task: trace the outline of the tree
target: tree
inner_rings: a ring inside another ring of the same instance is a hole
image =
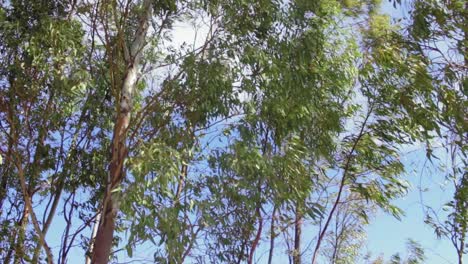
[[[433,227],[438,237],[444,236],[450,239],[457,253],[459,263],[463,263],[463,256],[466,252],[467,221],[468,217],[466,209],[466,184],[467,178],[465,170],[467,164],[466,153],[467,132],[466,113],[466,91],[468,77],[466,73],[468,58],[467,44],[468,34],[466,26],[467,20],[467,3],[463,1],[438,2],[434,1],[415,1],[407,40],[414,49],[429,62],[427,66],[431,74],[432,98],[439,112],[435,119],[439,127],[436,138],[444,142],[448,164],[439,163],[442,168],[449,168],[447,172],[447,180],[453,183],[454,196],[446,205],[448,212],[446,220],[442,220],[429,205],[426,223]],[[433,157],[430,147],[428,151],[428,158]],[[440,45],[441,41],[445,43],[445,48]]]
[[[1,169],[0,205],[2,209],[2,240],[3,246],[2,257],[5,262],[27,260],[33,255],[33,261],[37,261],[39,251],[44,248],[49,263],[53,261],[50,248],[45,240],[45,236],[51,224],[51,218],[56,212],[57,202],[64,188],[64,173],[72,173],[68,161],[77,157],[75,144],[77,139],[86,139],[80,135],[82,119],[87,110],[85,102],[80,96],[84,94],[84,85],[87,75],[81,66],[80,61],[83,51],[81,44],[83,33],[78,23],[67,19],[68,13],[60,3],[52,1],[30,4],[26,1],[12,1],[1,8],[0,17],[2,30],[1,51],[2,68],[1,73],[2,86],[1,91],[1,123],[2,133],[0,137],[2,141],[1,153],[4,159]],[[34,209],[34,201],[44,199],[44,193],[51,194],[51,207],[45,212],[41,221]],[[75,134],[70,148],[63,148],[65,134]],[[78,105],[83,105],[82,116],[78,121],[78,115],[74,108]],[[55,134],[59,144],[50,140],[50,134]],[[56,177],[46,177],[52,171]],[[30,228],[30,217],[34,230]],[[64,127],[70,128],[64,133]],[[56,185],[52,190],[51,185]]]

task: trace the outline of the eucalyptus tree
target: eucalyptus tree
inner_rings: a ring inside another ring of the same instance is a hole
[[[468,37],[467,24],[467,1],[450,1],[446,2],[428,1],[414,1],[408,27],[408,34],[405,40],[419,56],[423,57],[431,79],[427,84],[430,89],[431,98],[437,112],[432,116],[436,123],[435,127],[437,132],[432,135],[433,140],[442,142],[445,151],[440,158],[446,157],[447,165],[437,158],[430,147],[428,151],[428,158],[432,159],[434,163],[439,164],[446,173],[446,180],[451,183],[450,187],[453,191],[452,199],[447,202],[446,208],[448,212],[446,216],[434,214],[434,210],[429,205],[426,222],[433,227],[438,237],[446,237],[450,239],[457,253],[459,263],[463,263],[463,255],[467,253],[466,238],[468,233],[467,224],[468,220],[467,205],[467,180],[466,169],[468,160],[466,155],[467,137],[467,123],[466,123],[468,53],[467,46]]]
[[[18,263],[23,260],[38,261],[39,250],[45,249],[48,263],[53,262],[51,249],[45,240],[45,236],[51,224],[52,217],[56,214],[57,203],[66,183],[72,182],[76,172],[70,168],[69,160],[79,158],[77,140],[91,140],[81,127],[88,106],[85,99],[88,94],[84,84],[87,80],[87,74],[82,65],[83,47],[81,43],[83,35],[80,24],[70,18],[70,10],[57,1],[30,2],[26,1],[9,1],[2,4],[0,9],[1,45],[1,68],[0,107],[1,145],[0,150],[2,155],[0,196],[2,229],[2,259],[7,263],[11,261]],[[38,213],[36,209],[36,202],[47,198],[48,193],[50,198],[48,210]],[[73,140],[64,139],[73,135]]]
[[[279,48],[275,46],[275,40],[269,40],[272,51],[261,43],[257,46],[250,44],[244,54],[251,64],[253,81],[248,79],[247,84],[252,86],[246,112],[237,129],[240,136],[224,154],[216,153],[212,166],[216,171],[213,182],[220,185],[211,192],[226,191],[221,197],[214,200],[219,212],[215,214],[219,222],[210,233],[217,236],[210,248],[216,257],[222,256],[225,261],[254,261],[255,250],[263,235],[266,210],[272,210],[272,226],[276,218],[282,220],[276,225],[282,232],[270,231],[270,261],[275,238],[290,226],[295,226],[294,248],[288,248],[293,262],[298,263],[302,260],[300,223],[308,212],[313,218],[320,218],[323,213],[320,206],[308,197],[321,187],[322,182],[331,171],[339,171],[338,191],[324,219],[324,226],[319,233],[312,259],[317,262],[317,256],[331,220],[346,191],[356,192],[398,217],[402,211],[390,204],[391,199],[403,194],[406,187],[405,183],[397,177],[404,169],[398,158],[397,143],[382,137],[394,131],[395,127],[378,127],[377,118],[387,106],[376,102],[381,95],[367,98],[367,107],[360,108],[350,97],[356,94],[355,83],[358,79],[362,82],[362,94],[371,89],[379,94],[380,86],[368,84],[373,76],[367,73],[371,69],[363,67],[360,71],[356,66],[359,56],[356,40],[340,31],[339,17],[347,17],[346,9],[337,2],[318,2],[313,4],[293,3],[283,8],[286,14],[282,23],[272,29],[281,31],[273,35],[280,35]],[[235,235],[242,233],[242,240],[236,246],[229,243],[234,239],[222,230],[228,226],[236,227]],[[374,32],[376,40],[388,32],[372,23],[370,31]],[[344,126],[353,116],[359,121],[355,128],[346,130]],[[234,217],[224,220],[231,207]],[[232,200],[233,204],[229,206],[218,201]],[[399,89],[400,84],[394,84],[393,89]],[[255,180],[259,181],[258,186],[251,185]],[[410,79],[411,75],[401,77]]]
[[[130,258],[140,247],[152,244],[154,262],[181,263],[188,259],[201,262],[255,262],[263,242],[269,238],[268,261],[273,262],[277,242],[283,235],[291,261],[298,264],[310,255],[315,264],[325,243],[330,239],[332,221],[339,223],[344,203],[348,201],[352,209],[364,200],[399,217],[402,212],[390,202],[405,193],[407,185],[401,177],[404,169],[399,157],[399,146],[429,139],[444,126],[462,136],[464,125],[455,109],[462,109],[464,97],[433,77],[428,54],[423,52],[417,26],[409,36],[378,11],[379,1],[286,1],[272,0],[250,1],[123,0],[111,1],[29,1],[13,0],[1,4],[0,14],[1,40],[0,134],[1,174],[0,198],[2,229],[2,260],[41,262],[45,253],[47,262],[66,263],[71,250],[78,242],[90,263],[106,263],[123,249]],[[64,228],[55,259],[46,235],[57,215],[63,215]],[[193,44],[175,44],[173,38],[179,26],[203,25]],[[317,237],[305,242],[303,225],[316,225]],[[335,238],[334,261],[346,254]],[[370,211],[350,212],[353,219],[365,220]],[[444,98],[444,114],[439,115],[438,96],[452,93]],[[355,204],[348,197],[359,197],[360,202]],[[288,238],[292,229],[295,238]],[[312,249],[303,246],[311,242]]]

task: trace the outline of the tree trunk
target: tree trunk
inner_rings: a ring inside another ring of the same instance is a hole
[[[136,85],[137,79],[138,68],[141,56],[141,52],[145,45],[145,39],[148,28],[149,20],[152,14],[151,0],[144,0],[142,8],[143,12],[129,51],[123,53],[129,55],[125,58],[127,65],[126,74],[124,78],[120,94],[120,99],[117,117],[114,127],[114,132],[111,147],[111,160],[109,166],[109,171],[103,203],[100,224],[97,232],[92,254],[92,263],[97,264],[103,264],[108,263],[111,251],[115,226],[115,220],[118,210],[118,199],[112,191],[119,187],[124,176],[124,169],[123,165],[126,157],[127,157],[126,134],[130,122],[133,99],[133,93]]]
[[[300,246],[301,242],[302,224],[303,220],[300,203],[297,203],[296,208],[295,230],[294,241],[294,246],[293,263],[296,264],[300,264],[301,262],[301,248]]]
[[[94,243],[100,223],[101,214],[99,212],[96,216],[96,219],[93,228],[90,240],[90,243],[88,252],[86,254],[86,260],[85,264],[91,264],[92,260],[90,255],[93,251]]]
[[[22,219],[20,221],[19,232],[18,237],[16,241],[15,252],[15,259],[14,263],[21,263],[25,256],[24,247],[26,232],[26,228],[28,223],[29,213],[27,206],[24,206]],[[4,262],[7,263],[9,262]]]
[[[261,205],[259,201],[256,209],[256,213],[258,221],[258,226],[257,233],[253,242],[249,256],[248,263],[251,264],[254,262],[254,254],[257,247],[260,241],[262,231],[263,227],[263,219],[261,213]]]
[[[269,253],[268,264],[271,264],[272,262],[274,249],[275,241],[275,231],[274,233],[275,227],[275,216],[277,208],[276,206],[275,206],[272,213],[271,223],[270,232],[270,246]]]

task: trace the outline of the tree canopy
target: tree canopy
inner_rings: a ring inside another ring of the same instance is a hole
[[[120,263],[125,259],[162,263],[278,263],[275,258],[289,259],[290,263],[386,263],[383,258],[371,259],[361,248],[365,244],[366,226],[380,209],[400,219],[405,212],[393,202],[411,191],[407,167],[402,158],[407,147],[422,146],[420,157],[441,168],[452,186],[443,215],[427,205],[425,222],[434,229],[437,237],[450,239],[460,264],[467,252],[468,214],[467,138],[468,50],[467,4],[463,0],[391,2],[393,10],[404,14],[398,19],[383,11],[381,0],[211,0],[59,0],[41,1],[13,0],[0,2],[0,259],[4,263],[73,263],[78,254],[89,263]],[[416,241],[408,240],[408,254],[392,256],[388,263],[424,263],[424,251]],[[189,27],[194,41],[177,41]],[[146,260],[137,257],[144,251]]]

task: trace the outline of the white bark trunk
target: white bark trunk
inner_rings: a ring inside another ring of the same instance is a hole
[[[101,214],[101,222],[97,232],[92,254],[92,263],[97,264],[104,264],[108,263],[111,252],[114,228],[115,228],[115,218],[119,209],[117,199],[113,195],[112,190],[119,186],[124,176],[124,170],[123,166],[127,154],[126,141],[126,133],[129,125],[133,103],[134,92],[137,80],[138,68],[141,58],[142,51],[145,45],[145,39],[148,29],[149,21],[152,15],[152,0],[144,0],[142,7],[143,13],[140,19],[139,27],[137,28],[134,39],[131,44],[129,52],[123,52],[129,55],[125,57],[127,66],[126,73],[121,89],[119,106],[116,121],[114,127],[114,131],[111,149],[111,160],[109,166],[109,176]]]

